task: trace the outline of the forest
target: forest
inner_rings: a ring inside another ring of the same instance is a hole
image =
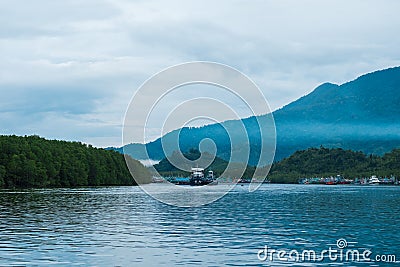
[[[299,178],[308,177],[324,177],[335,176],[339,174],[351,179],[371,176],[376,175],[381,177],[400,176],[400,149],[395,149],[387,153],[382,156],[378,156],[370,154],[368,155],[359,151],[346,150],[339,148],[330,149],[321,146],[320,148],[310,148],[306,150],[297,151],[289,157],[273,164],[269,174],[268,179],[275,183],[296,183]]]
[[[321,146],[318,148],[311,148],[304,150],[300,150],[286,158],[274,163],[271,168],[267,179],[273,183],[297,183],[300,178],[323,177],[327,177],[341,175],[348,179],[367,177],[374,175],[381,177],[400,176],[400,149],[395,149],[381,156],[366,154],[360,151],[345,150],[341,148],[326,148]],[[154,166],[159,173],[165,176],[189,176],[189,174],[179,170],[172,166],[167,159],[163,159],[160,163]],[[218,177],[226,168],[228,162],[216,157],[210,167]],[[188,153],[182,153],[186,158],[193,161],[200,157],[200,152],[195,149],[190,149]],[[242,178],[249,179],[254,173],[255,167],[248,165]],[[205,158],[213,156],[205,154]],[[241,177],[233,174],[233,177]]]
[[[78,142],[74,142],[53,140],[47,140],[38,136],[8,136],[2,135],[0,138],[0,188],[37,188],[60,187],[95,186],[122,185],[136,185],[137,183],[132,177],[128,169],[123,155],[114,151],[108,151]],[[136,176],[140,177],[139,183],[151,182],[151,178],[147,169],[139,162],[133,159],[128,158],[135,171]]]
[[[135,174],[134,180],[127,167],[124,155],[112,150],[107,150],[78,142],[47,140],[38,136],[10,136],[0,135],[0,188],[37,188],[91,186],[131,185],[151,182],[151,175],[148,169],[139,162],[127,156],[127,159]],[[395,149],[381,156],[368,154],[358,151],[346,150],[339,148],[327,148],[321,147],[297,151],[290,156],[272,165],[268,178],[272,183],[297,183],[299,178],[310,177],[326,177],[340,174],[347,178],[358,178],[376,175],[381,177],[400,176],[400,149]],[[190,174],[177,169],[165,159],[155,166],[158,172],[166,176],[177,175],[186,176]],[[209,168],[213,170],[218,177],[227,167],[228,162],[216,157]],[[200,157],[200,151],[191,148],[188,153],[183,153],[188,160],[195,160]],[[243,177],[248,178],[252,176],[255,167],[248,165]],[[213,156],[205,154],[205,160]]]

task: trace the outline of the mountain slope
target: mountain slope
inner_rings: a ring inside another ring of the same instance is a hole
[[[309,121],[344,123],[386,123],[398,122],[399,111],[398,106],[400,102],[400,67],[396,67],[367,74],[360,77],[355,80],[339,86],[331,83],[326,83],[319,86],[311,93],[274,112],[274,116],[277,121],[293,121],[299,119]]]
[[[286,157],[299,150],[322,145],[326,147],[340,147],[346,149],[360,150],[366,153],[382,154],[400,146],[400,66],[367,74],[341,85],[326,83],[319,86],[309,94],[272,113],[276,124],[277,142],[276,161]],[[251,150],[249,164],[257,165],[260,142],[260,131],[257,126],[257,122],[254,116],[246,119],[229,121],[197,128],[185,128],[174,131],[164,136],[168,145],[168,138],[180,138],[180,146],[182,151],[187,151],[191,148],[197,148],[201,140],[205,138],[211,138],[216,143],[218,156],[226,160],[230,158],[230,144],[229,137],[224,129],[237,129],[243,121],[250,140],[242,139],[243,147],[247,146],[249,141]],[[160,138],[145,145],[152,159],[164,159]],[[143,153],[144,145],[138,144],[131,144],[124,147],[124,152],[129,154],[138,159],[144,158]],[[272,115],[269,114],[257,117],[261,120],[266,120]],[[167,153],[173,152],[167,149]]]
[[[400,98],[400,68],[396,67],[364,75],[352,81],[339,86],[327,83],[318,87],[311,93],[274,112],[274,116],[277,129],[277,151],[278,159],[285,157],[298,150],[323,145],[327,147],[341,147],[347,149],[360,150],[366,153],[382,154],[400,146],[400,112],[399,108]]]

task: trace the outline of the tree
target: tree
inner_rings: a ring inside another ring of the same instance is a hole
[[[37,136],[27,136],[23,137],[15,136],[0,136],[0,187],[7,188],[55,187],[86,186],[117,185],[134,185],[135,183],[126,165],[124,156],[117,152],[96,148],[92,146],[88,146],[79,142],[70,142],[44,139]],[[150,174],[144,166],[134,159],[130,159],[133,163],[140,174],[141,183],[147,183],[151,181]]]

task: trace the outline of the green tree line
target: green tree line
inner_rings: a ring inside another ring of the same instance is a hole
[[[373,175],[384,177],[388,177],[392,175],[400,176],[400,149],[395,149],[390,152],[385,154],[381,157],[372,154],[368,155],[358,151],[346,150],[339,148],[330,149],[323,147],[318,148],[310,148],[306,150],[297,151],[289,157],[273,164],[268,177],[272,182],[279,183],[296,183],[299,178],[308,177],[323,177],[334,176],[339,174],[347,178],[354,178],[369,177]]]
[[[124,155],[114,151],[108,151],[78,142],[73,142],[53,140],[47,140],[38,136],[8,136],[2,135],[0,138],[0,188],[34,188],[57,187],[94,186],[117,185],[136,185],[135,181],[132,177],[125,163]],[[129,158],[135,171],[135,175],[141,179],[141,182],[150,182],[151,178],[149,173],[145,167],[137,161]]]

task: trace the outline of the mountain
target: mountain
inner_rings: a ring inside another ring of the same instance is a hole
[[[396,67],[367,74],[360,77],[355,80],[339,86],[331,83],[326,83],[319,86],[311,93],[291,103],[278,111],[274,112],[274,117],[279,121],[292,121],[300,119],[314,122],[347,123],[388,123],[399,122],[399,112],[398,105],[400,102],[400,67]]]
[[[278,159],[285,157],[298,150],[322,145],[328,147],[340,147],[380,155],[400,146],[400,112],[399,108],[400,98],[400,68],[396,67],[367,74],[360,77],[353,81],[340,85],[326,83],[319,86],[311,93],[274,112],[274,116],[277,129],[277,151]]]
[[[175,130],[156,140],[148,143],[144,145],[135,143],[127,145],[121,148],[108,148],[130,155],[136,159],[147,159],[146,150],[150,158],[154,160],[160,160],[171,154],[178,149],[175,145],[175,140],[179,140],[179,148],[183,153],[188,151],[193,148],[199,148],[199,145],[203,140],[208,138],[213,140],[215,144],[218,157],[231,162],[241,163],[246,162],[253,166],[257,165],[261,148],[261,135],[257,120],[268,121],[272,120],[271,114],[259,118],[251,117],[243,120],[234,120],[216,124],[209,125],[201,127],[184,128]],[[261,166],[267,165],[272,163],[273,155],[269,155],[261,160]],[[203,143],[203,151],[213,152],[213,147]],[[240,121],[242,121],[245,129],[248,134],[243,139],[242,131],[237,130],[242,128]],[[272,153],[274,147],[263,146],[267,153]],[[267,135],[274,136],[276,132],[272,129],[265,134]],[[231,140],[236,140],[233,146]]]
[[[279,160],[292,154],[296,151],[318,146],[349,149],[380,155],[400,146],[400,66],[363,75],[352,81],[340,85],[325,83],[317,87],[309,94],[283,107],[272,114],[275,121],[277,141],[275,160]],[[234,146],[234,153],[243,150],[250,146],[250,152],[249,164],[256,165],[260,149],[261,139],[257,119],[263,122],[271,119],[271,113],[261,116],[223,122],[196,128],[184,128],[176,130],[164,136],[164,143],[167,144],[166,153],[171,154],[174,148],[168,148],[169,140],[179,137],[179,144],[182,152],[187,151],[191,148],[197,148],[201,140],[208,137],[215,142],[218,156],[228,161],[232,153],[230,140],[227,131],[236,134],[235,138],[242,138],[240,146]],[[136,159],[144,159],[144,148],[148,151],[150,158],[160,160],[164,158],[161,142],[161,138],[145,145],[141,144],[130,144],[116,150],[129,154]],[[248,134],[248,139],[239,136],[235,129],[239,129],[242,122]],[[243,162],[247,160],[240,157],[233,160]],[[268,134],[272,134],[271,128],[267,130]]]

